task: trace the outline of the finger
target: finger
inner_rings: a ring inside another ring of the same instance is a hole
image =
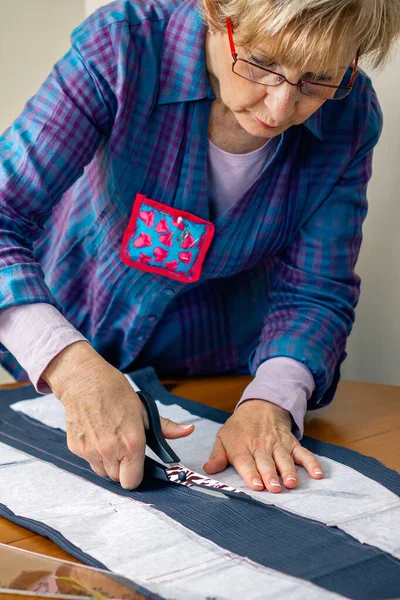
[[[89,463],[92,470],[98,475],[102,477],[107,477],[107,473],[102,462],[98,461],[100,462]]]
[[[294,461],[288,450],[282,446],[278,446],[273,452],[273,458],[277,469],[281,476],[283,483],[287,488],[292,489],[296,488],[298,484],[298,480],[297,473]]]
[[[144,448],[139,461],[138,455],[128,456],[123,458],[120,463],[119,475],[121,487],[128,490],[136,489],[140,484],[143,478],[144,472]]]
[[[104,438],[101,444],[91,444],[87,443],[84,451],[83,458],[88,461],[90,465],[102,465],[101,471],[103,468],[107,474],[102,476],[107,476],[114,481],[119,481],[119,461],[115,446],[110,446]]]
[[[212,474],[223,471],[227,467],[228,463],[228,458],[221,440],[217,435],[212,451],[208,460],[204,465],[203,468],[207,473]]]
[[[323,478],[323,472],[322,468],[320,464],[313,454],[307,449],[303,447],[300,444],[295,446],[294,450],[292,452],[292,456],[295,463],[304,467],[312,478],[319,479]]]
[[[120,481],[120,463],[119,461],[115,459],[111,460],[107,460],[107,459],[103,457],[103,465],[106,472],[109,478],[116,482]]]
[[[257,469],[261,476],[263,482],[265,486],[268,491],[274,493],[278,493],[282,491],[282,487],[277,473],[275,463],[272,457],[271,453],[264,450],[259,449],[254,452],[254,457],[256,464]]]
[[[67,431],[67,446],[70,452],[84,459],[84,434],[77,436]]]
[[[234,452],[228,454],[229,461],[245,481],[246,485],[255,490],[260,491],[264,489],[264,484],[257,468],[255,460],[249,449],[242,444],[234,450]]]
[[[166,439],[176,439],[188,436],[194,431],[194,424],[178,424],[171,420],[161,417],[161,425],[162,431]]]
[[[124,454],[119,455],[120,461],[119,479],[122,487],[125,489],[134,489],[139,486],[143,478],[146,441],[144,429],[137,431],[134,438],[128,437],[127,436],[122,439],[122,444],[121,449]]]
[[[103,457],[99,453],[94,447],[92,447],[83,450],[82,456],[90,465],[92,469],[96,472],[101,471],[105,471],[103,462]],[[101,476],[107,476],[107,473],[105,472],[105,475]]]

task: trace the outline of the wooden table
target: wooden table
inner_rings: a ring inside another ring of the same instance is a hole
[[[376,458],[388,467],[400,471],[400,387],[354,382],[341,382],[335,399],[330,406],[307,414],[306,418],[305,433],[320,440],[337,444]],[[186,380],[169,380],[163,382],[168,390],[187,398],[229,411],[232,411],[243,390],[250,380],[250,376],[224,376]],[[50,541],[0,518],[0,542],[39,553],[78,562],[63,551]]]

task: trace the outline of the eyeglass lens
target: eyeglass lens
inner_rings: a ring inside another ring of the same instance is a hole
[[[260,67],[254,64],[238,58],[233,66],[234,72],[243,78],[256,83],[267,86],[275,86],[279,85],[283,82],[284,77]],[[344,87],[334,88],[308,80],[302,82],[301,88],[301,92],[306,95],[316,98],[323,99],[340,99],[345,97],[350,92],[346,87],[350,85],[352,69],[348,68],[342,80],[339,85]]]

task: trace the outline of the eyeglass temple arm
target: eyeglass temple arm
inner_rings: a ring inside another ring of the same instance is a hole
[[[360,48],[357,52],[354,63],[353,72],[350,81],[349,86],[352,87],[353,85],[357,74],[357,70],[360,56],[361,49]]]
[[[237,56],[233,38],[233,30],[231,20],[228,16],[226,19],[226,23],[231,53],[233,59],[236,60]]]

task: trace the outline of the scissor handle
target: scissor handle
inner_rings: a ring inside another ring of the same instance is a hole
[[[146,440],[147,444],[164,463],[171,463],[180,462],[180,459],[167,442],[162,432],[159,412],[156,403],[151,395],[146,392],[140,391],[136,391],[145,408],[148,416],[149,426],[148,430],[146,430]]]
[[[145,456],[144,471],[147,477],[158,479],[169,482],[170,480],[167,473],[167,467],[156,461],[149,456]]]

